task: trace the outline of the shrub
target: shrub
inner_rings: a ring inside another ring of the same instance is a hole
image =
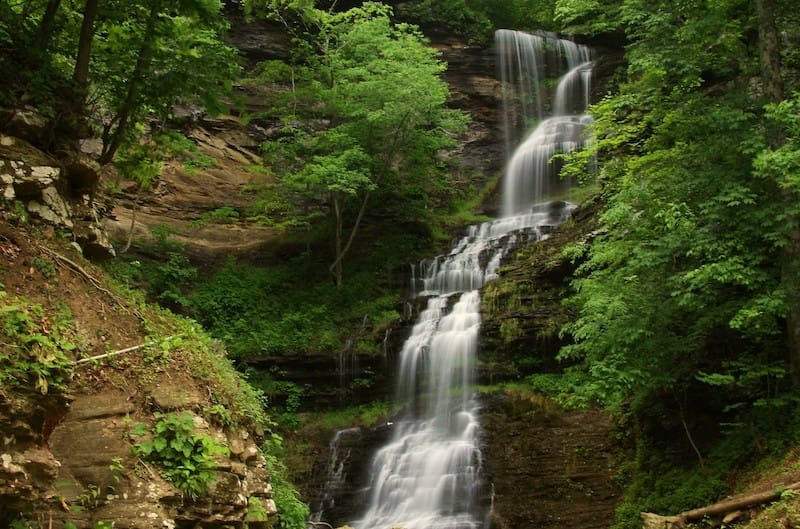
[[[227,447],[208,436],[196,432],[193,417],[187,412],[182,413],[156,414],[157,420],[150,432],[151,439],[136,443],[133,448],[134,453],[163,466],[165,477],[181,491],[194,499],[206,492],[214,477],[214,470],[217,466],[213,460],[216,456],[229,454]],[[145,425],[138,423],[131,433],[137,436],[145,436],[148,432]]]

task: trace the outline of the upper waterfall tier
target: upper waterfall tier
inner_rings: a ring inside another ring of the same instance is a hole
[[[529,34],[506,30],[497,31],[495,38],[499,61],[499,69],[504,88],[504,125],[508,157],[504,178],[502,214],[508,216],[520,214],[533,204],[539,203],[560,193],[565,188],[560,179],[561,164],[553,161],[553,156],[584,147],[588,137],[585,130],[591,119],[586,113],[589,102],[592,69],[591,52],[587,47],[547,34]]]

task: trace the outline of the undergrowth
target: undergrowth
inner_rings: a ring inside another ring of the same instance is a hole
[[[375,286],[372,277],[365,274],[351,278],[343,287],[338,288],[329,281],[318,278],[318,274],[309,263],[301,259],[289,265],[271,268],[259,268],[230,260],[206,282],[197,286],[188,298],[188,308],[214,335],[226,342],[234,358],[296,354],[310,351],[337,352],[349,340],[357,350],[376,353],[378,338],[389,323],[401,317],[395,309],[397,298],[386,293],[373,296]]]
[[[150,461],[156,462],[163,468],[165,477],[174,484],[183,493],[194,499],[205,493],[213,482],[215,469],[217,465],[214,460],[216,456],[227,456],[229,452],[226,446],[207,435],[197,432],[191,413],[156,414],[156,422],[150,430],[142,423],[136,424],[130,433],[135,436],[148,438],[135,443],[133,449],[134,453]]]
[[[66,310],[55,313],[48,313],[40,304],[32,302],[24,297],[10,295],[4,291],[0,291],[0,337],[3,353],[0,357],[0,392],[5,388],[25,389],[34,390],[44,395],[51,391],[65,391],[72,376],[72,356],[76,348],[75,342],[76,336],[71,314]]]

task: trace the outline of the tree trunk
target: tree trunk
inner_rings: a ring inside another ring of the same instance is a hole
[[[85,101],[85,92],[88,85],[88,75],[91,50],[95,27],[94,23],[97,17],[99,8],[99,0],[86,0],[84,7],[84,13],[80,33],[75,67],[73,73],[73,79],[82,93],[80,97],[82,101]]]
[[[139,93],[139,86],[151,62],[152,48],[152,41],[154,37],[159,10],[159,1],[153,1],[148,17],[146,26],[136,63],[128,84],[128,91],[121,107],[116,110],[116,129],[104,139],[103,150],[98,160],[101,165],[109,163],[123,142],[131,116],[134,111]]]
[[[366,192],[363,199],[356,219],[344,248],[340,248],[341,244],[341,232],[337,231],[337,244],[335,261],[331,264],[329,268],[337,278],[337,286],[341,286],[342,282],[342,261],[352,244],[363,217],[369,197],[370,193]],[[341,230],[340,227],[337,223],[337,230]]]
[[[787,331],[786,341],[792,381],[795,387],[800,387],[800,220],[795,215],[788,219],[791,226],[789,238],[782,252],[781,278],[790,305],[786,319]],[[770,103],[779,103],[784,99],[780,47],[780,39],[775,20],[776,9],[774,0],[756,0],[756,11],[758,19],[760,63],[765,95]],[[779,148],[785,141],[785,137],[780,133],[767,129],[767,140],[773,149]],[[799,198],[790,190],[782,188],[781,192],[783,200],[794,202]]]
[[[61,0],[49,0],[47,4],[45,12],[39,26],[37,38],[37,46],[42,53],[45,53],[51,39],[56,14],[60,6]]]
[[[334,193],[334,197],[333,201],[334,205],[335,223],[335,260],[331,265],[330,269],[334,277],[334,280],[337,287],[341,286],[343,280],[342,261],[341,263],[342,248],[343,214],[338,193]]]

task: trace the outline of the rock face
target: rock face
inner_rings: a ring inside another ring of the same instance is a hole
[[[491,177],[501,171],[505,156],[502,124],[500,120],[501,94],[500,83],[496,78],[495,50],[491,47],[474,46],[468,45],[459,39],[434,29],[429,29],[427,34],[433,46],[441,51],[443,60],[449,65],[441,77],[447,82],[451,92],[451,105],[468,113],[472,117],[468,131],[462,138],[454,153],[460,158],[456,177],[472,184],[477,189],[483,188]],[[494,211],[495,205],[488,208]]]
[[[392,432],[387,424],[371,429],[354,428],[337,432],[330,440],[327,451],[322,454],[314,468],[311,483],[308,487],[307,494],[313,520],[332,524],[336,528],[350,523],[363,513],[365,503],[368,499],[365,495],[365,489],[369,484],[372,459],[374,448],[386,444]]]
[[[546,239],[520,251],[518,258],[500,268],[497,278],[485,286],[482,299],[481,345],[479,378],[486,384],[515,379],[534,373],[543,373],[564,368],[555,358],[564,341],[559,336],[560,329],[572,316],[561,302],[569,291],[569,281],[577,265],[561,253],[567,243],[579,244],[587,242],[596,235],[596,213],[600,205],[598,200],[593,199],[579,206],[575,213]]]
[[[482,416],[488,477],[492,485],[493,497],[490,524],[491,529],[509,529],[523,527],[542,529],[572,527],[586,529],[600,529],[612,526],[620,492],[613,483],[618,447],[614,447],[611,422],[601,412],[594,410],[567,412],[541,398],[499,392],[487,396]]]
[[[277,512],[265,463],[252,434],[244,430],[224,431],[210,424],[195,412],[206,399],[197,387],[156,385],[144,398],[160,409],[190,413],[198,432],[215,439],[229,448],[230,455],[217,457],[211,486],[207,493],[193,500],[162,477],[156,465],[144,461],[132,451],[131,429],[137,420],[152,421],[152,414],[144,413],[140,402],[129,393],[115,388],[106,388],[99,392],[79,395],[71,402],[19,397],[2,398],[4,406],[0,414],[0,425],[5,441],[0,454],[0,523],[9,523],[21,513],[28,519],[52,517],[68,519],[80,529],[95,527],[98,522],[113,520],[116,527],[145,529],[171,527],[244,527],[253,505],[261,506],[260,516],[248,522],[250,527],[268,527],[274,523]],[[65,514],[61,507],[79,506]]]
[[[15,520],[35,527],[63,527],[67,520],[80,529],[96,528],[100,522],[114,521],[116,528],[217,528],[270,527],[277,519],[266,462],[259,449],[265,434],[250,416],[232,420],[236,401],[249,398],[219,348],[202,349],[202,342],[165,349],[158,335],[169,331],[148,326],[176,325],[175,321],[134,302],[130,304],[103,286],[102,270],[83,260],[50,229],[7,221],[9,212],[0,210],[0,322],[3,328],[0,350],[0,527],[9,527]],[[167,456],[150,457],[134,448],[172,439],[154,429],[164,417],[184,418],[184,448],[210,438],[219,449],[205,465],[208,474],[200,477],[209,489],[195,488],[192,495],[165,478]],[[14,318],[30,321],[25,331],[38,340],[34,346],[21,339]],[[92,357],[122,350],[126,352],[108,360],[76,361],[76,356]]]
[[[102,520],[115,520],[117,527],[134,527],[138,528],[243,526],[248,512],[248,499],[257,498],[273,518],[276,511],[263,458],[259,454],[256,444],[247,432],[235,431],[225,434],[191,411],[205,399],[197,390],[187,391],[185,387],[170,389],[159,385],[149,396],[159,409],[190,412],[199,432],[217,438],[231,449],[230,458],[219,458],[209,493],[195,500],[189,499],[131,451],[131,417],[137,417],[137,409],[121,391],[113,390],[79,397],[71,404],[69,412],[55,428],[49,438],[49,446],[54,456],[59,462],[56,485],[63,500],[70,504],[89,504],[84,516],[72,518],[74,523],[88,527]]]
[[[242,211],[247,208],[251,211],[257,195],[252,190],[256,187],[270,184],[272,178],[260,170],[260,157],[254,153],[258,143],[249,135],[248,129],[231,116],[203,119],[188,128],[184,133],[197,144],[198,152],[212,160],[208,166],[198,167],[179,161],[169,161],[150,191],[138,191],[135,183],[121,181],[122,193],[108,200],[114,204],[109,216],[104,221],[104,227],[118,247],[124,247],[129,237],[142,245],[153,239],[157,229],[167,230],[173,240],[180,243],[197,263],[218,263],[228,256],[248,257],[261,263],[273,261],[286,250],[278,242],[281,231],[274,227],[237,221]],[[215,211],[226,211],[235,216],[215,218]]]

